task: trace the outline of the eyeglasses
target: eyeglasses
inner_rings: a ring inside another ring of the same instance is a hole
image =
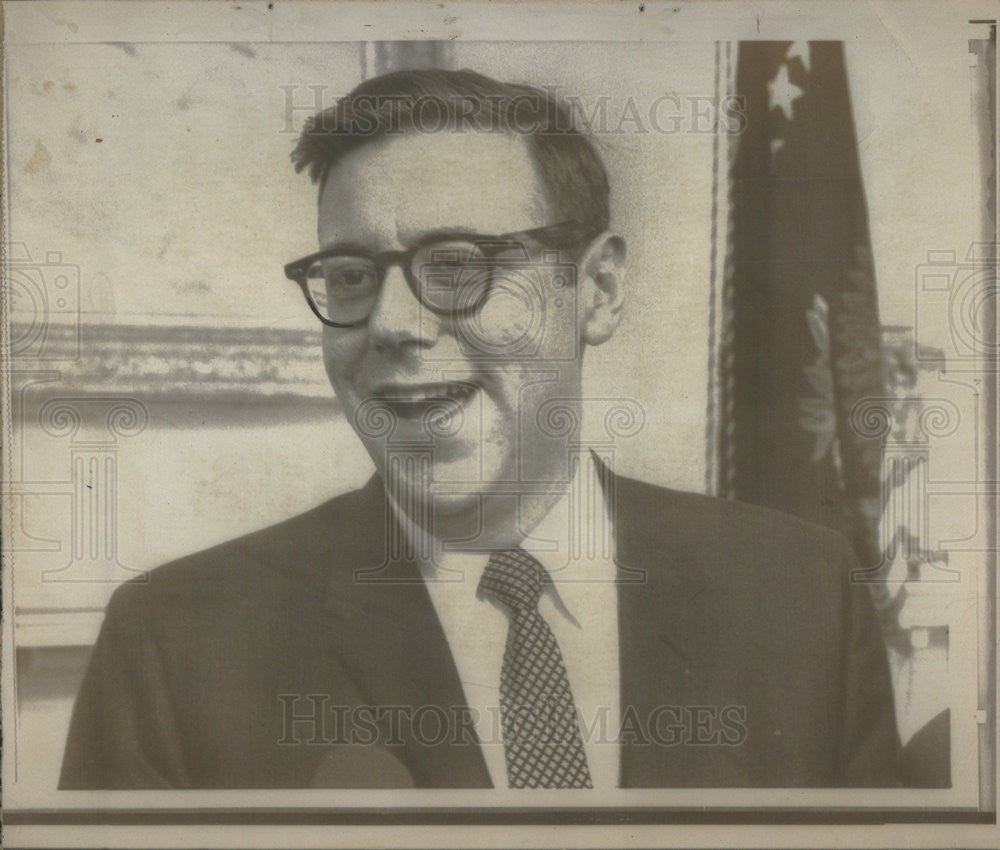
[[[404,251],[389,251],[373,254],[355,246],[342,246],[315,253],[285,265],[285,276],[299,285],[311,309],[323,324],[341,329],[364,323],[374,308],[388,269],[399,265],[411,290],[420,303],[435,313],[447,315],[472,315],[482,308],[489,296],[495,279],[505,271],[525,266],[530,260],[526,242],[532,241],[545,248],[567,248],[593,238],[598,232],[595,228],[573,221],[564,221],[546,227],[495,236],[461,234],[437,234]]]

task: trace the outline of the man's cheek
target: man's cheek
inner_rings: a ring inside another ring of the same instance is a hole
[[[342,401],[347,402],[346,396],[353,393],[353,389],[356,385],[360,371],[358,360],[351,346],[341,343],[324,343],[324,364],[329,380],[337,395]]]

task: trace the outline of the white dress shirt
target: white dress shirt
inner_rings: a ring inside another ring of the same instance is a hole
[[[552,630],[561,650],[577,710],[591,777],[595,789],[617,788],[619,781],[618,735],[620,708],[618,617],[613,528],[593,459],[588,454],[580,463],[567,491],[520,544],[544,566],[554,581],[543,590],[538,609]],[[419,564],[431,599],[452,652],[494,788],[508,787],[499,711],[500,674],[508,629],[508,617],[504,608],[476,594],[480,578],[488,560],[488,553],[451,552],[437,540],[429,542],[435,553],[433,560]],[[402,523],[408,534],[420,533],[404,516]]]

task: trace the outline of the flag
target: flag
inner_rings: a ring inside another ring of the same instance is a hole
[[[739,45],[735,86],[745,108],[746,127],[737,140],[731,168],[731,235],[725,279],[728,329],[722,358],[723,423],[719,431],[719,491],[723,495],[779,509],[844,532],[853,543],[863,565],[879,563],[878,521],[880,509],[881,444],[877,438],[863,437],[851,427],[851,410],[859,400],[884,396],[878,307],[867,215],[842,46],[839,42],[744,42]]]

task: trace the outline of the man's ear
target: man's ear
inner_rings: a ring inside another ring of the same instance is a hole
[[[618,327],[624,302],[624,287],[626,244],[622,236],[606,231],[592,241],[582,256],[578,268],[578,316],[582,341],[589,345],[598,345],[608,340]]]

